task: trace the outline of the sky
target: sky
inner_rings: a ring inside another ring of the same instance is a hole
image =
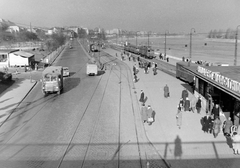
[[[17,23],[28,25],[43,27],[66,26],[79,26],[92,29],[99,27],[108,30],[117,28],[119,29],[135,31],[148,31],[165,33],[166,31],[178,33],[180,32],[189,33],[193,27],[198,32],[207,33],[211,30],[225,30],[229,28],[234,29],[240,24],[240,0],[0,0],[1,11],[0,14],[0,18]]]

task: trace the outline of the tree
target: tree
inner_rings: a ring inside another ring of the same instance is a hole
[[[213,34],[212,30],[211,30],[208,35],[208,38],[212,38],[213,36],[212,32]]]
[[[81,28],[79,32],[79,33],[78,37],[81,38],[86,38],[87,35],[86,30]]]
[[[231,33],[232,30],[229,28],[228,28],[225,34],[224,38],[226,39],[230,39]]]
[[[63,35],[65,34],[59,33],[55,34],[52,34],[48,40],[47,40],[45,44],[47,48],[49,51],[53,51],[55,50],[62,45],[65,44],[66,38],[67,37]]]

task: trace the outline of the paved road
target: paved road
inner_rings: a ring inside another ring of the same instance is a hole
[[[138,103],[133,84],[131,75],[131,71],[128,66],[117,59],[107,56],[101,56],[102,63],[107,62],[108,66],[106,71],[101,71],[99,76],[91,77],[86,76],[85,71],[88,58],[85,53],[75,40],[73,49],[64,50],[62,54],[56,62],[57,65],[70,66],[71,76],[64,80],[64,92],[60,96],[53,94],[44,97],[41,92],[41,85],[39,82],[30,93],[12,114],[0,129],[0,138],[1,142],[0,151],[0,167],[65,167],[143,167],[146,165],[147,157],[154,158],[154,163],[159,166],[166,164],[160,158],[156,149],[149,144],[144,131],[143,126],[140,122],[140,117],[138,109]]]

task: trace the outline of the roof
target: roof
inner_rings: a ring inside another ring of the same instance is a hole
[[[55,74],[60,75],[61,73],[61,69],[64,67],[60,66],[49,66],[51,67],[47,67],[42,73],[43,75],[48,74]]]
[[[23,51],[15,51],[17,52],[13,52],[13,54],[19,56],[27,58],[34,56],[34,54]]]
[[[199,78],[200,78],[220,89],[229,94],[233,96],[238,99],[240,98],[240,66],[199,66],[197,67],[184,67],[188,70]]]
[[[6,54],[11,53],[16,51],[20,51],[19,50],[7,49],[3,49],[5,50],[0,50],[0,54]]]

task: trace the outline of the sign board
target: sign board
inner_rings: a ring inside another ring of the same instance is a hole
[[[222,75],[218,72],[213,72],[207,69],[200,66],[198,66],[197,71],[198,72],[202,74],[212,80],[229,89],[235,92],[240,93],[240,84],[239,82],[229,78]]]

